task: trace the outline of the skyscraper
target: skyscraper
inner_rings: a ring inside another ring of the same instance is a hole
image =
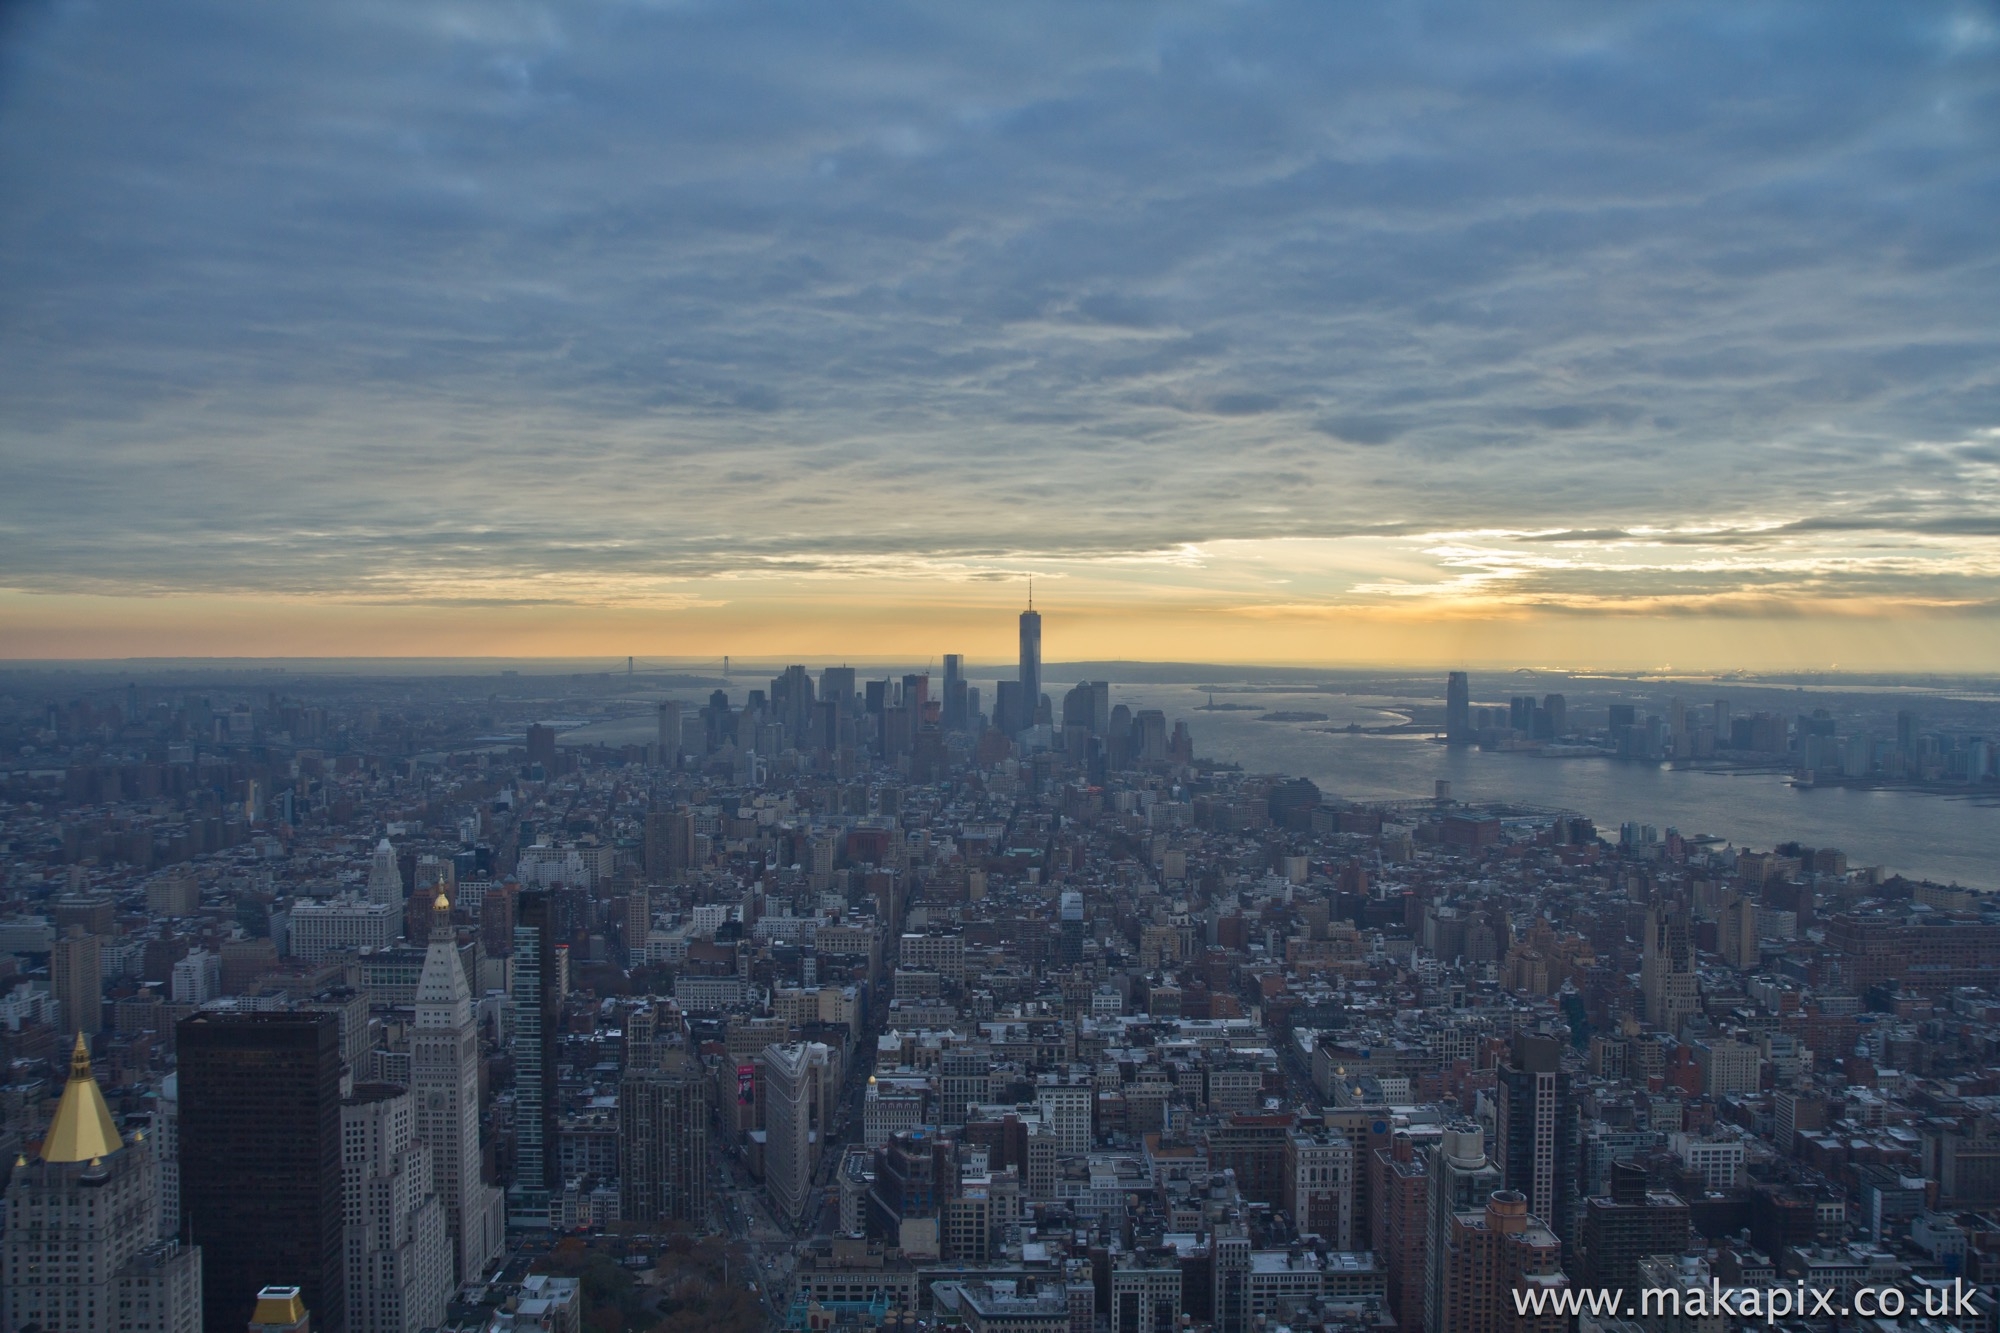
[[[711,693],[708,704],[702,711],[704,722],[705,746],[706,752],[712,753],[734,739],[735,731],[735,722],[729,697],[726,691],[718,689]]]
[[[1060,724],[1067,746],[1071,737],[1081,740],[1104,737],[1110,729],[1109,683],[1104,681],[1082,681],[1064,695],[1060,716]]]
[[[638,966],[651,933],[652,907],[652,892],[645,884],[629,883],[626,888],[625,909],[622,933],[625,946],[631,965]]]
[[[1396,1129],[1389,1146],[1375,1149],[1368,1185],[1371,1216],[1369,1239],[1383,1259],[1388,1300],[1401,1333],[1420,1333],[1423,1327],[1425,1261],[1428,1241],[1427,1226],[1429,1203],[1425,1161],[1409,1130]]]
[[[1498,1190],[1490,1193],[1480,1208],[1457,1211],[1447,1219],[1439,1298],[1440,1328],[1451,1333],[1559,1333],[1569,1327],[1568,1316],[1557,1313],[1521,1313],[1510,1296],[1513,1291],[1540,1288],[1559,1292],[1569,1285],[1561,1266],[1561,1247],[1554,1234],[1530,1213],[1526,1198],[1516,1190]]]
[[[1450,746],[1465,746],[1473,743],[1473,734],[1471,725],[1469,676],[1466,672],[1456,671],[1448,675],[1446,706],[1446,740]]]
[[[1574,1142],[1576,1130],[1576,1111],[1561,1058],[1563,1043],[1555,1036],[1543,1033],[1517,1032],[1508,1058],[1498,1072],[1497,1147],[1505,1186],[1526,1196],[1529,1212],[1566,1243],[1572,1238],[1571,1204],[1575,1196]]]
[[[772,681],[770,700],[775,719],[783,731],[786,744],[795,749],[812,749],[810,734],[814,713],[815,691],[812,679],[803,665],[792,665]]]
[[[1647,1023],[1670,1034],[1678,1035],[1682,1020],[1700,1010],[1692,926],[1687,910],[1679,905],[1663,902],[1655,904],[1647,913],[1642,944],[1641,989]]]
[[[992,723],[995,728],[1010,736],[1015,735],[1026,727],[1026,723],[1020,721],[1023,715],[1032,716],[1032,710],[1024,705],[1024,695],[1021,682],[1013,680],[1001,680],[996,682],[995,708]]]
[[[85,932],[81,926],[71,925],[53,944],[50,957],[50,986],[58,1005],[63,1034],[81,1034],[93,1036],[102,1030],[102,982],[100,942],[97,936]]]
[[[1017,732],[1034,726],[1042,695],[1042,622],[1039,613],[1033,610],[1031,606],[1021,614],[1019,621],[1019,656],[1018,679],[1020,684],[1022,717],[1010,720],[1009,727]]]
[[[620,1086],[619,1120],[620,1218],[629,1222],[678,1221],[700,1226],[707,1220],[708,1124],[706,1088],[699,1069],[628,1067]]]
[[[388,838],[384,837],[378,844],[372,859],[366,889],[366,897],[370,902],[400,907],[405,899],[404,886],[396,852]]]
[[[1718,951],[1729,966],[1746,971],[1757,969],[1761,961],[1756,903],[1748,894],[1727,890],[1717,911],[1718,933]]]
[[[968,726],[966,683],[963,666],[963,654],[944,654],[944,678],[941,698],[942,704],[941,724],[946,731],[962,731]]]
[[[954,1141],[919,1127],[894,1134],[873,1152],[875,1180],[867,1201],[871,1229],[889,1237],[901,1238],[911,1234],[911,1225],[936,1227],[955,1183]]]
[[[479,1045],[469,989],[458,954],[448,898],[440,892],[434,903],[435,921],[419,981],[411,1040],[411,1081],[416,1137],[430,1155],[430,1177],[443,1209],[452,1252],[452,1271],[455,1282],[475,1281],[504,1248],[505,1208],[500,1190],[483,1179],[480,1139]]]
[[[515,1068],[515,1178],[509,1201],[510,1225],[547,1226],[550,1195],[561,1187],[556,1135],[555,1054],[560,1008],[551,893],[539,888],[521,893],[513,935],[514,967],[512,992],[513,1028],[512,1044]]]
[[[194,1243],[201,1247],[204,1326],[212,1330],[246,1326],[260,1289],[273,1282],[299,1286],[323,1333],[345,1333],[339,1020],[332,1012],[200,1011],[179,1022],[176,1030],[181,1116],[182,1209]]]
[[[416,1139],[416,1115],[411,1091],[395,1085],[363,1084],[341,1107],[341,1134],[345,1204],[345,1262],[348,1333],[413,1333],[442,1321],[453,1287],[451,1244],[442,1204],[433,1185],[430,1151]]]
[[[166,1239],[180,1235],[181,1214],[180,1195],[178,1074],[168,1074],[162,1079],[156,1098],[156,1109],[151,1117],[152,1133],[152,1148],[160,1174],[160,1216],[159,1235]]]
[[[1430,1191],[1424,1273],[1423,1327],[1427,1333],[1456,1333],[1456,1327],[1447,1317],[1445,1302],[1451,1222],[1458,1213],[1483,1206],[1483,1201],[1501,1186],[1501,1171],[1486,1155],[1483,1129],[1476,1121],[1462,1121],[1446,1126],[1437,1144],[1429,1150],[1425,1173]]]
[[[644,872],[649,879],[659,883],[676,882],[683,878],[693,859],[695,820],[693,812],[686,807],[657,808],[648,812],[645,820],[642,850]]]
[[[657,711],[657,763],[661,768],[678,769],[682,749],[683,727],[683,706],[675,701],[660,701]]]
[[[820,1081],[827,1075],[828,1049],[821,1043],[768,1044],[761,1055],[766,1133],[766,1184],[774,1214],[794,1225],[805,1217],[815,1163],[813,1149],[821,1098]]]
[[[5,1276],[0,1288],[0,1327],[58,1333],[139,1332],[198,1333],[201,1315],[200,1251],[160,1236],[158,1178],[148,1143],[122,1139],[92,1073],[87,1045],[80,1034],[73,1050],[69,1079],[38,1156],[15,1165],[6,1195]]]
[[[1085,936],[1084,904],[1082,892],[1075,890],[1064,890],[1059,897],[1059,927],[1057,961],[1061,966],[1072,966],[1082,962]]]
[[[819,699],[823,702],[833,702],[844,713],[851,713],[854,707],[857,688],[857,670],[850,666],[823,668],[819,683]]]

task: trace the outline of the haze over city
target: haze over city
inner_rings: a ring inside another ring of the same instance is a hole
[[[0,652],[9,657],[930,654],[939,640],[1000,660],[1030,573],[1078,657],[1645,668],[1975,670],[2000,646],[2000,429],[1994,12],[1987,6],[1226,6],[205,5],[18,6],[0,46]]]
[[[0,1333],[1997,1333],[2000,1274],[2000,10],[1978,3],[1125,0],[972,4],[702,0],[16,0],[0,21]]]

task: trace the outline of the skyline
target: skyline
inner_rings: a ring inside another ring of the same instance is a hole
[[[614,668],[630,656],[661,664],[713,662],[728,654],[742,661],[908,665],[952,650],[967,653],[969,669],[1006,671],[1013,655],[1012,607],[1001,599],[940,609],[932,604],[838,608],[804,602],[711,629],[641,609],[613,615],[586,608],[537,608],[515,624],[495,624],[489,609],[207,600],[215,615],[189,614],[189,598],[162,598],[117,605],[116,619],[79,623],[19,613],[51,599],[20,599],[6,619],[9,644],[33,644],[39,651],[10,650],[0,661],[18,665],[300,663],[600,662]],[[1621,619],[1622,639],[1606,644],[1602,624],[1581,616],[1493,621],[1457,618],[1397,623],[1355,615],[1367,638],[1347,638],[1331,611],[1255,634],[1266,622],[1238,612],[1229,626],[1231,652],[1198,651],[1215,644],[1178,609],[1112,604],[1056,616],[1062,660],[1433,672],[1447,668],[1693,676],[1730,673],[1985,676],[1991,658],[1934,640],[1935,623],[1916,617],[1717,622],[1718,640],[1689,635],[1682,622]],[[1973,647],[2000,639],[1994,625],[1977,621]]]
[[[959,9],[417,4],[286,10],[223,4],[24,10],[0,29],[0,561],[0,655],[4,658],[968,654],[1004,662],[1030,575],[1061,657],[1381,666],[1977,671],[2000,649],[2000,388],[1997,378],[2000,26],[1980,7],[1703,6],[1657,9],[1301,6]]]

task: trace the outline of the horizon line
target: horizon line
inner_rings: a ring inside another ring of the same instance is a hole
[[[1946,670],[1894,670],[1806,666],[1765,668],[1734,666],[1660,664],[1648,667],[1560,665],[1512,659],[1369,662],[1287,659],[1205,661],[1189,659],[1129,657],[1044,661],[1042,669],[1123,666],[1196,670],[1323,671],[1347,674],[1419,674],[1465,670],[1589,677],[1707,677],[1745,681],[1797,677],[1856,679],[1993,680],[2000,673]],[[0,671],[30,671],[69,668],[171,667],[213,667],[319,665],[511,664],[586,667],[595,675],[711,674],[723,677],[720,657],[654,657],[625,669],[625,657],[534,655],[356,655],[299,655],[64,657],[0,657]],[[912,664],[910,655],[856,656],[780,653],[731,663],[729,676],[785,665],[824,667]],[[984,662],[967,658],[965,670],[1015,667],[1015,660],[1003,657]],[[688,672],[686,668],[711,668],[707,673]]]

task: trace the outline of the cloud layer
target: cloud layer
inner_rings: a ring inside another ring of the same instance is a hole
[[[1350,606],[1763,614],[1841,606],[1992,614],[2000,587],[2000,26],[1985,6],[1410,4],[862,5],[361,0],[331,6],[69,0],[19,12],[0,40],[0,581],[24,593],[309,596],[385,602],[701,606],[816,580],[979,584],[1041,569],[1113,597],[1183,597],[1254,613]]]

